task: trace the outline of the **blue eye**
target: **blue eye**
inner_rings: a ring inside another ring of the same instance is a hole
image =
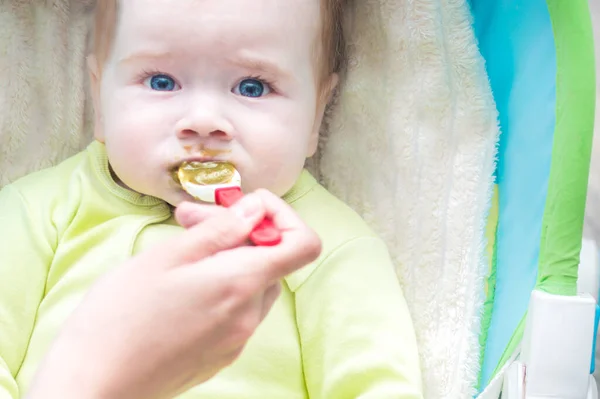
[[[177,85],[173,78],[163,74],[158,74],[150,77],[146,79],[144,83],[148,86],[153,90],[158,91],[173,91],[177,89]]]
[[[266,95],[270,93],[270,88],[264,83],[257,79],[249,78],[241,81],[234,90],[234,93],[242,96],[256,98]]]

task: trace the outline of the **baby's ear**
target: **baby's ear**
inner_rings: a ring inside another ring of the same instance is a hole
[[[317,150],[319,141],[319,135],[323,119],[327,106],[331,101],[339,82],[339,75],[336,73],[332,73],[321,85],[319,89],[317,107],[315,121],[311,135],[306,156],[309,157],[313,156]]]
[[[325,106],[323,109],[330,103],[332,99],[336,89],[339,83],[339,76],[337,73],[333,73],[325,83],[321,89],[322,93],[321,93],[323,100],[324,98]]]
[[[90,54],[87,58],[87,63],[89,75],[90,87],[90,92],[93,104],[95,117],[94,122],[94,135],[95,139],[101,142],[104,142],[104,136],[102,126],[102,122],[100,94],[100,81],[101,81],[99,64],[96,55]]]

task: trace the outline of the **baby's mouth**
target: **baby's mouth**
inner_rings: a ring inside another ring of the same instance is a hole
[[[205,162],[195,161],[185,161],[171,171],[171,176],[176,183],[181,186],[185,183],[189,183],[197,185],[213,185],[230,183],[234,176],[236,171],[235,167],[231,163],[219,161],[209,161]]]

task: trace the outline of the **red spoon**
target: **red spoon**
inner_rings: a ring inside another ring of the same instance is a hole
[[[255,228],[251,233],[249,237],[251,242],[257,246],[274,246],[279,244],[282,238],[280,232],[276,227],[270,218],[264,218]],[[224,187],[215,189],[215,203],[220,206],[229,207],[242,198],[244,195],[239,187]]]

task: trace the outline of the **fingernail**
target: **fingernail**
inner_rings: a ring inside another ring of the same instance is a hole
[[[252,219],[260,210],[260,206],[261,204],[260,199],[254,195],[250,194],[245,196],[232,206],[232,209],[239,217],[247,219]]]

